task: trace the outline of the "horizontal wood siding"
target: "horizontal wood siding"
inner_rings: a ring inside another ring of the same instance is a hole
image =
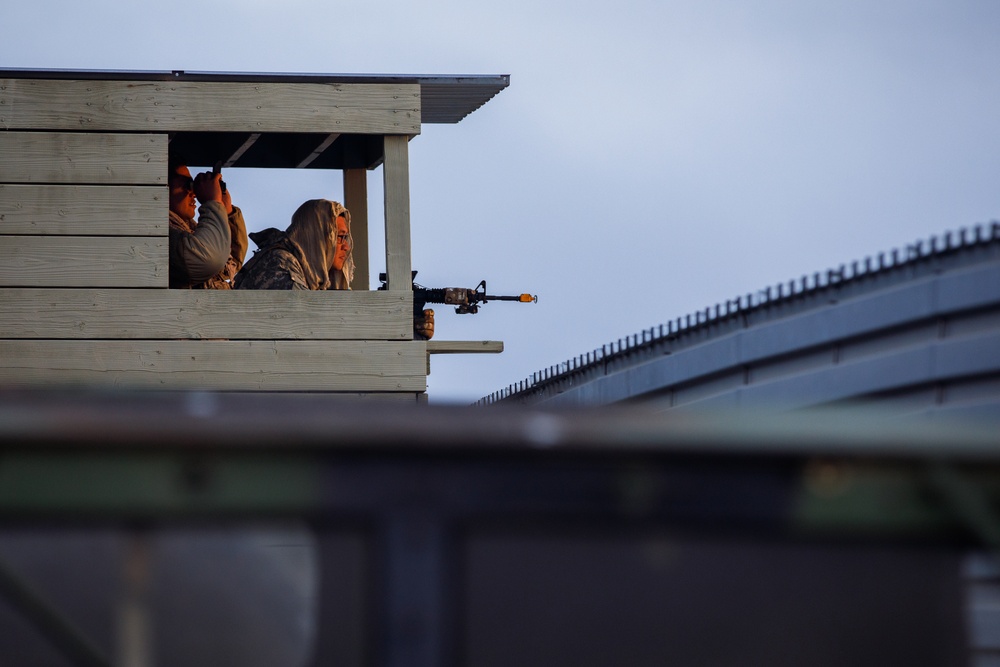
[[[25,132],[5,131],[0,133],[0,183],[23,183],[167,185],[167,135],[93,133]]]
[[[204,338],[283,340],[405,340],[412,336],[412,293],[313,291],[242,291],[135,289],[0,289],[0,338],[132,339],[175,338],[195,339]]]
[[[162,236],[167,234],[168,190],[162,186],[83,186],[61,185],[0,185],[0,235],[97,235]]]
[[[127,81],[0,79],[0,126],[9,129],[29,129],[166,132],[185,131],[360,133],[375,134],[418,134],[420,130],[420,84],[363,84],[163,81]]]
[[[99,237],[9,236],[0,239],[0,286],[47,287],[168,287],[168,237]]]
[[[148,389],[242,391],[270,391],[421,392],[426,390],[426,346],[420,341],[394,342],[374,341],[53,341],[0,340],[0,389],[75,387],[135,390]]]

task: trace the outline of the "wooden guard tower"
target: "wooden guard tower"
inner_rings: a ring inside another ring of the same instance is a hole
[[[501,352],[501,342],[413,341],[408,144],[425,123],[456,123],[509,85],[509,76],[382,76],[0,70],[0,387],[293,392],[424,400],[431,352]],[[342,171],[345,204],[351,212],[357,267],[353,291],[296,292],[168,290],[168,155],[177,152],[193,166],[330,169]],[[380,166],[383,172],[387,291],[369,291],[367,172]]]

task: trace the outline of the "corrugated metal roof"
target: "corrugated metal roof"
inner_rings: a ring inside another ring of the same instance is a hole
[[[100,80],[168,80],[324,83],[415,83],[421,85],[422,112],[421,123],[456,123],[483,105],[509,85],[510,75],[436,75],[264,73],[168,71],[16,69],[0,68],[0,78],[92,79]]]

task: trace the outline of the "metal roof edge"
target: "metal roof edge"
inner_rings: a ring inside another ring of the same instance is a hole
[[[10,68],[0,67],[0,76],[8,78],[84,79],[177,80],[232,81],[262,81],[273,80],[324,83],[413,83],[443,85],[498,85],[502,88],[507,87],[510,81],[510,74],[394,74],[307,73],[299,72],[233,72],[178,70],[103,70],[34,68]]]

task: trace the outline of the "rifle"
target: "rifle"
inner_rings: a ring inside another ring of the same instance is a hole
[[[481,304],[491,301],[515,301],[523,303],[537,302],[537,296],[529,294],[511,295],[491,295],[486,293],[486,281],[482,280],[475,288],[427,288],[413,282],[412,286],[414,294],[413,306],[415,315],[422,312],[427,303],[451,305],[456,306],[455,312],[459,314],[477,313]],[[377,289],[386,290],[386,273],[379,273],[379,279],[383,285]],[[411,280],[416,278],[417,271],[412,271]]]

